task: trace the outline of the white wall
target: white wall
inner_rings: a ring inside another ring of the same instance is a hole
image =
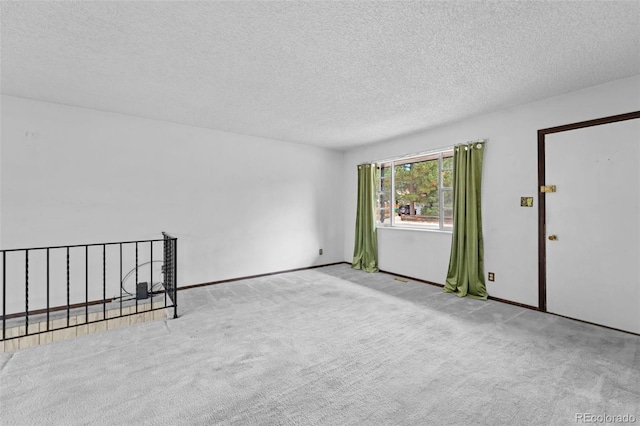
[[[352,259],[357,175],[357,164],[486,137],[483,201],[485,245],[485,270],[495,272],[497,281],[487,283],[491,296],[537,306],[537,129],[633,111],[640,109],[640,75],[573,93],[477,117],[343,153],[329,150],[133,117],[2,96],[1,221],[0,248],[111,241],[160,237],[160,230],[179,236],[180,285],[185,285]],[[443,284],[447,272],[451,233],[381,229],[378,233],[381,269]],[[536,196],[533,208],[520,208],[520,196]],[[326,254],[318,256],[320,246]]]
[[[487,282],[488,291],[491,296],[538,307],[537,184],[537,130],[560,125],[640,110],[640,75],[572,93],[467,119],[459,122],[377,144],[348,151],[345,156],[344,166],[345,242],[344,246],[345,260],[350,262],[353,250],[356,206],[357,164],[451,145],[481,138],[487,139],[483,176],[483,220],[485,259],[485,272],[496,272],[496,282]],[[378,231],[380,269],[444,284],[448,265],[451,237],[450,233],[384,229]],[[520,207],[520,196],[534,196],[534,208]]]
[[[11,248],[158,238],[164,230],[179,238],[179,284],[184,285],[343,261],[343,207],[337,191],[341,188],[343,152],[79,108],[2,96],[2,200],[0,248]],[[324,248],[324,256],[318,256],[318,248]]]

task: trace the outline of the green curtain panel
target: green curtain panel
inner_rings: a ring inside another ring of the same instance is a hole
[[[377,235],[375,217],[375,166],[371,164],[363,164],[358,166],[358,191],[356,224],[354,254],[353,257],[352,268],[370,272],[378,272]]]
[[[468,297],[486,300],[488,296],[484,279],[482,222],[481,207],[481,185],[483,156],[485,145],[483,141],[465,144],[454,147],[453,208],[454,226],[453,230],[450,260],[444,292],[453,293],[460,297]]]

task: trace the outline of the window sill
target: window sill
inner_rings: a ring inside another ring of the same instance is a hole
[[[379,230],[383,229],[386,230],[414,231],[423,232],[439,233],[448,234],[452,234],[454,229],[446,229],[424,228],[419,227],[401,226],[382,226],[378,225],[375,227]]]

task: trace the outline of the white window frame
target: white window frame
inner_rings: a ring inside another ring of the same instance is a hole
[[[380,211],[376,209],[376,224],[378,228],[397,229],[428,230],[433,231],[446,231],[451,232],[453,229],[453,225],[446,225],[444,222],[445,215],[444,196],[445,191],[451,191],[453,196],[453,187],[444,187],[443,184],[443,158],[453,157],[454,146],[429,151],[416,153],[373,162],[379,171],[382,164],[386,164],[390,169],[390,179],[391,181],[389,195],[390,200],[389,213],[390,220],[388,224],[380,222]],[[404,223],[397,223],[395,211],[396,200],[395,179],[395,168],[397,163],[405,163],[409,160],[427,156],[437,157],[438,161],[438,215],[439,221],[438,225],[417,223],[408,224]],[[381,194],[382,175],[380,175],[376,185],[377,187],[376,196],[377,200]],[[453,180],[453,163],[451,169],[444,169],[445,170],[451,170]]]

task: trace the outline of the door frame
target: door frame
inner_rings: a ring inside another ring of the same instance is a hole
[[[538,311],[547,312],[546,281],[546,193],[540,191],[541,187],[546,185],[545,178],[545,143],[546,135],[561,132],[606,124],[633,119],[640,119],[640,111],[633,112],[574,123],[538,130],[538,239],[538,294],[539,300],[538,305]]]

